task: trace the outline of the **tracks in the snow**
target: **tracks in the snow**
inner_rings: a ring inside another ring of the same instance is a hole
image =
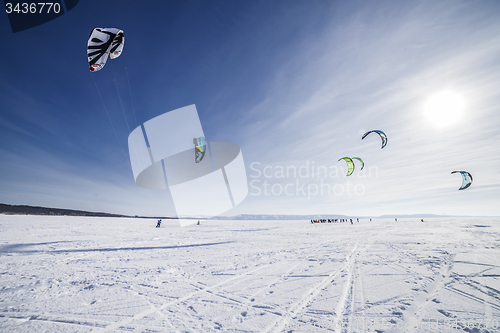
[[[320,282],[315,285],[302,297],[298,301],[291,305],[285,314],[275,322],[268,326],[263,332],[281,332],[289,324],[291,320],[296,318],[299,313],[313,300],[317,297],[319,293],[336,279],[342,272],[347,271],[349,275],[352,275],[352,268],[355,256],[353,256],[358,246],[357,242],[354,247],[346,257],[343,265],[337,270],[332,272]],[[337,316],[335,322],[335,326],[336,326],[343,313],[342,309],[345,307],[345,302],[347,298],[348,290],[349,286],[347,284],[344,293],[339,302],[337,308]]]
[[[331,272],[320,281],[314,285],[301,297],[295,302],[283,313],[282,309],[274,309],[274,306],[267,306],[263,304],[259,307],[258,306],[260,302],[254,302],[255,298],[273,286],[282,282],[301,264],[303,264],[303,260],[291,264],[287,260],[283,263],[291,266],[283,273],[277,276],[272,280],[267,282],[267,287],[261,287],[247,297],[239,296],[233,293],[225,294],[222,290],[233,287],[235,280],[240,285],[246,279],[250,279],[253,274],[264,269],[277,265],[276,270],[283,268],[282,263],[278,263],[263,265],[210,286],[204,286],[200,287],[196,285],[197,289],[180,298],[163,303],[161,306],[154,306],[148,301],[150,308],[124,320],[111,324],[104,329],[103,332],[109,332],[117,330],[145,317],[154,313],[160,313],[169,307],[184,303],[197,296],[203,294],[208,294],[228,300],[236,304],[244,310],[250,306],[262,309],[265,312],[277,316],[277,319],[265,328],[262,332],[280,332],[303,312],[320,294],[325,289],[335,280],[340,276],[347,277],[341,296],[337,304],[335,314],[331,328],[325,328],[326,330],[340,332],[344,317],[352,312],[354,308],[353,298],[354,288],[355,261],[356,257],[359,253],[358,248],[359,246],[357,242],[343,260],[342,266],[338,269]]]
[[[271,265],[272,264],[267,264],[248,271],[244,273],[237,275],[211,286],[207,286],[199,289],[195,291],[191,292],[184,296],[172,301],[164,303],[159,307],[154,307],[147,310],[141,312],[131,317],[119,322],[114,323],[110,325],[105,328],[104,332],[114,331],[118,329],[123,326],[127,325],[135,320],[138,320],[146,316],[163,310],[171,306],[176,304],[181,303],[193,297],[198,294],[205,292],[209,292],[219,287],[227,284],[235,280],[240,279],[250,274],[252,274],[262,269]]]

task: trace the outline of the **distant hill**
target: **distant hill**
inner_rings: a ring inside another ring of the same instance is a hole
[[[78,210],[64,209],[43,207],[23,205],[18,205],[0,204],[0,214],[15,215],[41,215],[64,216],[79,216],[102,217],[121,217],[136,218],[159,219],[176,219],[176,217],[158,217],[134,216],[130,216],[117,214],[113,214],[100,212],[91,212]]]
[[[84,216],[107,217],[126,217],[126,216],[117,214],[113,214],[98,212],[90,212],[77,210],[65,209],[52,208],[32,206],[22,205],[16,205],[0,204],[0,213],[4,214],[17,215],[50,215],[73,216]]]
[[[459,217],[461,216],[453,215],[445,215],[427,214],[413,214],[409,215],[383,215],[378,218],[431,218],[450,217]]]
[[[334,214],[301,215],[251,215],[242,214],[234,216],[220,216],[210,218],[216,220],[307,220],[330,219],[345,219],[354,218],[366,219],[370,218],[374,219],[399,218],[430,218],[453,217],[460,217],[458,216],[446,215],[424,214],[400,215],[393,215],[371,216],[350,216]]]
[[[313,220],[322,219],[347,218],[349,217],[344,215],[328,214],[306,215],[255,215],[241,214],[234,216],[218,216],[210,218],[216,220]]]

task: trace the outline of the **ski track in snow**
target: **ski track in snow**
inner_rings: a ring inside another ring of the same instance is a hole
[[[358,246],[357,242],[352,251],[347,255],[345,259],[346,263],[338,270],[333,272],[324,279],[318,284],[314,286],[301,298],[294,304],[290,308],[285,315],[284,315],[275,323],[274,323],[262,332],[268,332],[272,330],[275,332],[281,332],[285,327],[291,320],[296,318],[298,312],[302,311],[309,303],[313,301],[316,296],[326,287],[328,283],[330,283],[342,272],[346,270],[350,272],[350,268],[352,264],[352,262],[350,258]],[[343,305],[344,301],[342,300],[339,304]]]
[[[199,226],[179,227],[175,221],[165,221],[161,228],[155,228],[155,221],[139,219],[0,215],[0,332],[316,332],[355,333],[359,332],[394,333],[454,332],[485,333],[500,332],[500,293],[500,218],[444,218],[422,223],[418,219],[378,220],[349,223],[328,223],[312,224],[307,221],[205,221]]]

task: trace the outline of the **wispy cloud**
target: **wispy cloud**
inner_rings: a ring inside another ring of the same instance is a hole
[[[112,71],[102,72],[97,80],[116,131],[117,141],[84,63],[66,49],[86,44],[72,39],[64,47],[55,42],[47,44],[48,51],[34,59],[22,56],[29,49],[49,42],[34,39],[28,48],[29,35],[9,36],[6,41],[20,47],[1,57],[10,65],[1,81],[1,123],[0,202],[25,203],[131,214],[173,214],[173,206],[168,191],[143,190],[135,185],[129,163],[117,144],[125,148],[129,129],[164,112],[196,103],[208,141],[230,141],[240,144],[249,175],[256,175],[249,165],[259,161],[259,169],[270,168],[273,177],[250,177],[248,181],[259,180],[251,190],[252,194],[233,212],[248,213],[335,213],[370,214],[427,212],[500,215],[497,206],[500,182],[498,149],[500,118],[498,114],[500,77],[500,7],[495,1],[416,1],[282,2],[247,2],[239,7],[232,3],[193,13],[199,6],[183,7],[175,21],[155,25],[154,33],[145,33],[149,25],[129,23],[126,51],[115,67],[123,70],[127,55],[136,114],[132,114],[130,104],[123,111],[117,99]],[[426,97],[449,88],[462,96],[467,102],[465,120],[449,128],[437,129],[421,114]],[[280,168],[301,168],[308,164],[310,173],[313,165],[337,174],[324,177],[278,177]],[[351,177],[345,177],[345,161],[336,161],[343,156],[361,156],[372,174],[362,178],[359,168]],[[455,169],[469,170],[474,176],[473,187],[459,192],[460,179],[449,173]],[[363,132],[382,128],[390,138],[387,147],[380,149],[381,141],[376,135],[361,140]],[[46,68],[47,58],[71,53],[57,68]],[[336,188],[336,193],[312,195],[304,189],[326,190]],[[264,190],[262,181],[267,181],[271,195],[254,195],[257,189]],[[88,28],[81,23],[75,28],[83,37]],[[129,87],[125,84],[122,98],[129,103]],[[139,17],[155,18],[161,13],[141,13]],[[117,80],[124,84],[123,72],[117,71]],[[127,129],[123,113],[132,120]],[[275,194],[287,186],[288,193]],[[53,24],[66,24],[61,19]]]
[[[455,198],[448,189],[458,188],[449,173],[457,168],[472,170],[479,178],[486,177],[494,189],[500,182],[498,174],[485,165],[485,161],[498,161],[494,151],[498,145],[500,118],[496,112],[499,96],[496,88],[500,85],[500,68],[496,60],[500,52],[499,25],[488,10],[461,3],[456,6],[432,5],[396,6],[386,19],[386,13],[368,6],[340,23],[333,22],[320,36],[311,36],[307,50],[315,50],[318,54],[314,57],[307,51],[295,53],[295,58],[276,70],[276,84],[268,93],[267,98],[250,110],[247,117],[256,119],[245,129],[247,146],[250,156],[265,165],[301,165],[304,160],[315,161],[317,165],[337,165],[337,159],[347,154],[362,156],[381,170],[377,179],[362,180],[367,191],[352,206],[368,211],[385,202],[402,202],[407,209],[426,211],[438,209],[442,205],[453,207]],[[454,127],[443,130],[436,129],[422,116],[422,106],[429,95],[449,88],[454,89],[468,101],[466,120]],[[467,195],[471,203],[468,211],[481,212],[471,207],[479,203],[483,210],[485,201],[493,206],[500,193],[475,191],[474,196]],[[363,131],[377,128],[385,130],[389,137],[389,145],[381,152],[379,140],[360,140]],[[329,210],[338,212],[353,202],[353,198],[330,196]],[[290,198],[283,195],[267,198],[275,203],[274,208],[281,211],[290,209]],[[308,200],[306,205],[322,211],[322,205]],[[285,184],[286,180],[274,179],[275,183]]]

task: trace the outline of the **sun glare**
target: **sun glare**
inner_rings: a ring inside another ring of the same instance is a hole
[[[459,95],[450,91],[444,91],[428,98],[424,106],[424,112],[429,121],[438,127],[445,127],[456,123],[461,120],[465,106],[464,99]]]

